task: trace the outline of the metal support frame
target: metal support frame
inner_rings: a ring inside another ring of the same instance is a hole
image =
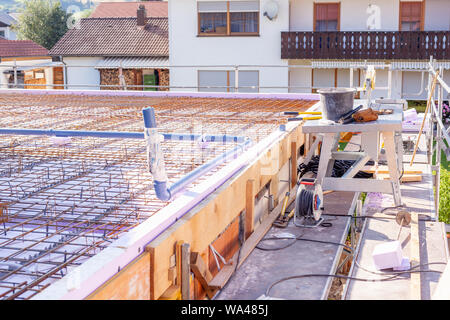
[[[343,125],[337,124],[332,125],[322,124],[318,121],[311,121],[306,123],[303,127],[303,131],[306,133],[318,134],[323,136],[323,140],[317,176],[318,183],[322,185],[323,190],[370,192],[379,192],[393,194],[395,205],[401,205],[401,196],[399,179],[401,170],[400,168],[402,152],[399,135],[395,133],[401,129],[401,111],[397,106],[393,115],[376,121],[372,123]],[[383,180],[353,179],[357,172],[362,169],[368,160],[372,159],[377,162],[378,158],[379,148],[378,138],[379,134],[383,137],[391,180]],[[341,132],[362,132],[362,152],[337,152],[337,144]],[[354,165],[340,178],[331,177],[334,160],[355,160]],[[355,106],[359,103],[355,101]]]
[[[365,152],[333,152],[336,138],[337,139],[340,133],[330,133],[324,134],[324,141],[322,148],[317,176],[317,180],[320,181],[324,190],[379,192],[389,193],[393,194],[396,205],[401,205],[401,198],[399,182],[399,172],[396,154],[396,146],[394,140],[394,132],[381,132],[384,138],[386,151],[388,158],[388,165],[392,180],[388,181],[359,179],[352,179],[364,166],[372,157]],[[342,160],[355,160],[354,165],[340,178],[332,178],[330,168],[337,159]]]

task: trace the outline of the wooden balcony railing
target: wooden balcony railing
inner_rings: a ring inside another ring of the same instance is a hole
[[[377,31],[363,32],[343,31],[345,32],[282,32],[281,55],[281,59],[429,59],[431,55],[436,59],[450,59],[450,31],[422,31],[414,32],[410,31],[390,32],[381,32]]]

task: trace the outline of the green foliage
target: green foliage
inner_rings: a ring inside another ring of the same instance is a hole
[[[61,37],[68,31],[67,22],[69,15],[63,10],[59,1],[49,0],[22,0],[23,7],[22,8],[18,23],[14,28],[17,32],[20,39],[27,39],[35,42],[48,49],[51,49]]]
[[[410,100],[409,99],[408,104],[409,109],[414,108],[415,108],[418,113],[422,113],[425,112],[426,107],[427,103],[427,101],[417,100]]]
[[[86,9],[84,10],[73,14],[73,16],[77,19],[81,19],[88,18],[91,14],[93,10],[94,9]]]
[[[360,200],[362,200],[363,205],[366,199],[367,195],[367,193],[365,192],[361,192],[359,199]]]
[[[439,199],[439,220],[444,222],[450,225],[450,171],[441,166],[441,173]]]

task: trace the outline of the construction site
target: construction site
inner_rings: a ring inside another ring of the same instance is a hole
[[[352,99],[349,111],[334,116],[325,106],[324,92],[317,94],[273,93],[208,93],[3,89],[0,93],[0,298],[6,300],[49,299],[145,299],[160,300],[228,299],[417,299],[448,298],[448,245],[445,225],[438,221],[439,165],[431,162],[432,154],[447,150],[448,134],[442,123],[443,92],[449,88],[430,63],[430,84],[427,111],[421,124],[405,132],[408,101],[397,99]],[[368,120],[353,116],[368,108],[377,116]],[[369,91],[374,71],[369,67],[366,74],[367,86],[359,90]]]

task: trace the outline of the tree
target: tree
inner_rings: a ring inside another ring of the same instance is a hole
[[[69,15],[63,10],[59,1],[49,0],[23,0],[22,2],[23,6],[17,24],[14,29],[17,31],[19,39],[26,39],[31,40],[48,49],[51,49],[56,43],[68,30],[67,21],[70,15]]]

